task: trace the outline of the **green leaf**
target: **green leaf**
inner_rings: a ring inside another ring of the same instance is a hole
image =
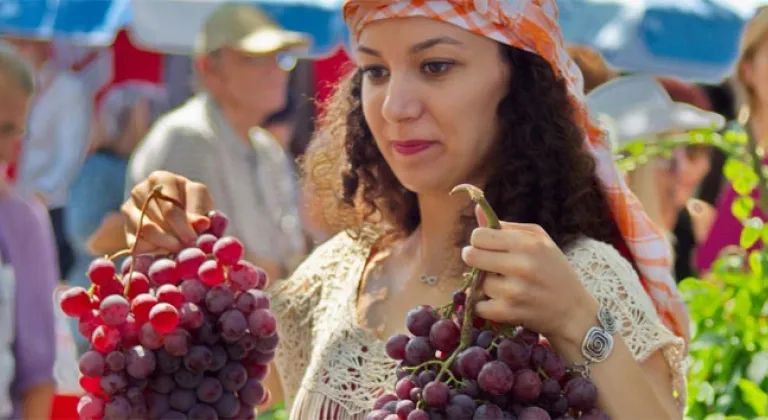
[[[749,196],[742,196],[735,199],[732,204],[731,209],[732,214],[738,219],[743,221],[750,217],[754,208],[755,203],[753,198]]]
[[[760,238],[762,234],[763,225],[763,221],[758,217],[753,217],[746,221],[740,237],[740,246],[745,249],[748,249],[755,245],[755,244]]]
[[[751,360],[750,364],[747,370],[746,375],[749,380],[754,383],[762,383],[768,376],[768,351],[764,351],[754,355]]]
[[[759,416],[764,416],[768,414],[768,394],[760,389],[758,385],[746,379],[742,379],[737,383],[742,394],[744,400],[754,411]]]
[[[723,169],[723,174],[727,180],[733,182],[740,178],[745,171],[746,173],[747,167],[741,160],[730,158],[726,160]]]

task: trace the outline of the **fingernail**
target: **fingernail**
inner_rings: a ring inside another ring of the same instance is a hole
[[[693,200],[689,200],[688,205],[689,210],[692,212],[699,213],[703,211],[703,207],[699,201],[694,199]]]

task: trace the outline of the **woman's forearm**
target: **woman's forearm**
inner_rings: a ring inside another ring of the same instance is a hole
[[[24,393],[23,398],[23,420],[30,420],[47,419],[51,417],[51,413],[52,403],[55,392],[55,384],[51,382],[49,383],[44,383],[33,386]]]
[[[649,377],[665,375],[671,382],[671,376],[665,365],[662,371],[647,372],[645,367],[636,361],[632,353],[620,336],[616,335],[614,339],[614,347],[608,358],[603,362],[590,365],[591,379],[598,390],[598,405],[614,420],[645,420],[649,419],[668,420],[677,420],[682,418],[675,406],[671,383],[665,388],[670,391],[668,396],[648,379]],[[550,342],[555,350],[571,364],[583,363],[585,359],[581,351],[581,341],[590,328],[597,325],[597,317],[598,307],[596,301],[593,308],[584,309],[584,315],[574,318],[569,329],[569,336],[553,338]]]

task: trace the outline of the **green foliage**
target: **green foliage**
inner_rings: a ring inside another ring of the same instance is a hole
[[[665,138],[654,144],[646,144],[641,140],[629,143],[622,151],[622,156],[618,163],[621,169],[630,170],[656,156],[668,156],[675,147],[692,144],[704,144],[717,147],[726,152],[728,159],[723,169],[725,177],[740,196],[733,204],[731,210],[735,217],[743,222],[740,245],[744,252],[740,254],[721,255],[705,279],[688,278],[678,285],[691,313],[692,331],[689,359],[687,417],[691,419],[724,420],[768,419],[768,252],[764,246],[768,241],[768,223],[752,214],[759,207],[768,215],[768,209],[751,197],[756,188],[767,192],[768,185],[759,185],[762,178],[755,168],[768,172],[756,158],[761,159],[762,155],[743,131],[732,129],[721,135],[711,130],[702,130],[679,136]]]

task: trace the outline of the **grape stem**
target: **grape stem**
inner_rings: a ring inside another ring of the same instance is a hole
[[[473,321],[475,317],[475,306],[481,297],[481,286],[486,274],[484,271],[472,267],[469,274],[469,288],[470,288],[464,307],[464,317],[460,334],[460,342],[458,348],[453,352],[449,358],[444,361],[436,380],[440,381],[444,374],[450,370],[450,367],[457,356],[471,344],[472,338]],[[487,201],[482,190],[470,184],[462,184],[455,187],[451,192],[452,195],[458,192],[466,192],[472,201],[479,205],[487,221],[487,227],[494,229],[500,229],[501,227],[499,219],[495,212]]]

